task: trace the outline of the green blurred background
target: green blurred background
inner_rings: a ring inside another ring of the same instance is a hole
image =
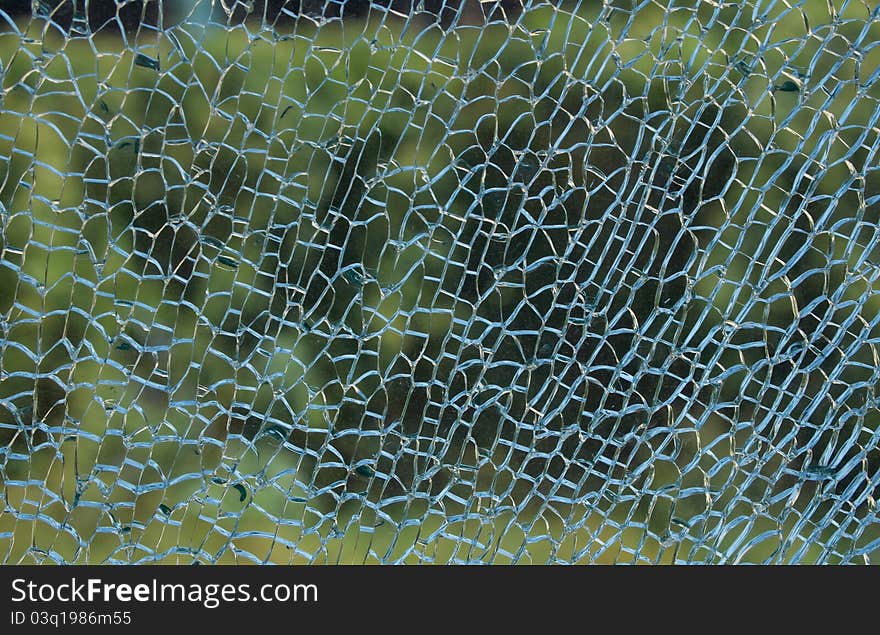
[[[311,16],[273,26],[253,16],[234,25],[186,20],[161,30],[79,36],[40,17],[4,24],[1,31],[0,196],[3,229],[0,256],[0,473],[5,510],[0,517],[2,562],[368,562],[839,562],[874,553],[873,491],[878,465],[874,397],[878,298],[873,292],[876,233],[879,24],[863,5],[822,1],[759,8],[725,3],[530,5],[514,19],[453,24],[381,13],[340,21]],[[823,479],[792,477],[838,449],[836,465],[853,465],[828,490]]]

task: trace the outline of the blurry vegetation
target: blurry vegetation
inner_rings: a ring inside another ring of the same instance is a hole
[[[724,2],[663,9],[656,4],[586,2],[573,12],[542,5],[458,25],[379,12],[340,21],[314,15],[280,24],[253,14],[230,26],[185,21],[161,31],[86,36],[62,21],[23,19],[0,30],[0,200],[3,230],[0,257],[0,477],[3,487],[0,547],[5,562],[462,561],[835,561],[878,538],[866,530],[880,461],[876,447],[877,227],[879,21],[853,2],[841,14],[825,1],[765,10]],[[838,530],[840,517],[860,526]]]

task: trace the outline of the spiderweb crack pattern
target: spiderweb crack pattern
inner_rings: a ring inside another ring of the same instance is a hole
[[[230,0],[115,5],[97,0],[35,0],[26,15],[0,9],[0,484],[0,552],[4,563],[300,563],[877,562],[880,540],[875,501],[878,484],[878,195],[880,12],[863,2],[799,0],[756,2],[338,2]]]

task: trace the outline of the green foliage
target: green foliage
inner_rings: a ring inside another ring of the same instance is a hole
[[[740,338],[782,348],[787,336],[778,332],[833,286],[810,275],[822,270],[847,297],[861,293],[864,282],[845,273],[866,248],[844,248],[827,228],[878,220],[859,192],[880,188],[870,149],[876,146],[876,84],[862,80],[880,60],[876,46],[857,58],[843,56],[838,43],[877,40],[877,26],[841,25],[839,39],[820,39],[829,4],[814,2],[799,13],[774,6],[763,27],[734,3],[675,9],[645,4],[635,16],[592,4],[573,15],[545,5],[527,11],[516,23],[444,29],[385,19],[316,25],[301,20],[289,34],[253,23],[237,26],[185,24],[132,40],[67,38],[33,20],[26,32],[0,32],[3,100],[0,112],[0,200],[3,224],[0,305],[4,341],[0,397],[10,415],[30,407],[45,439],[28,447],[31,478],[43,478],[60,502],[45,513],[74,537],[54,547],[68,560],[85,559],[75,547],[97,527],[118,529],[92,545],[92,558],[150,558],[189,535],[207,535],[202,517],[173,518],[186,528],[166,536],[154,511],[171,518],[179,502],[200,497],[204,516],[265,532],[268,517],[289,545],[328,528],[301,504],[378,525],[411,514],[432,526],[437,499],[469,465],[479,489],[519,503],[527,490],[568,480],[588,490],[620,465],[607,441],[656,424],[637,411],[606,430],[597,422],[585,441],[566,443],[567,464],[551,466],[540,429],[559,431],[602,409],[626,410],[624,379],[611,371],[650,329],[657,306],[671,307],[694,337]],[[528,407],[549,375],[550,343],[536,336],[495,342],[495,366],[467,368],[493,337],[489,322],[534,331],[542,320],[581,343],[567,353],[598,370],[592,382],[610,389],[608,400],[593,387],[576,408],[551,403],[544,418]],[[638,390],[679,411],[677,374],[694,372],[673,350],[655,350],[647,363],[658,372]],[[421,429],[452,440],[428,459],[392,462],[383,422],[364,417],[369,409],[401,422],[394,444],[417,443]],[[741,392],[758,403],[767,370],[748,370],[763,352],[759,346],[723,349],[721,363],[753,378],[720,386],[722,398]],[[579,514],[572,504],[495,518],[507,541],[535,532],[535,517]],[[560,253],[592,264],[581,288],[552,288]],[[416,503],[352,511],[334,490],[337,484],[370,502],[405,491]],[[478,383],[508,387],[517,395],[482,394],[483,403],[451,406]],[[688,501],[664,512],[667,518],[711,514],[702,501]],[[583,310],[558,311],[557,297],[571,293],[592,297]],[[693,432],[693,446],[714,442],[724,434],[722,422]],[[32,486],[7,484],[6,505],[29,499]],[[680,483],[680,464],[657,469],[660,484]],[[19,428],[3,424],[0,438],[22,451]],[[133,534],[156,552],[120,554]],[[605,247],[625,235],[635,252],[614,255]],[[860,382],[868,371],[853,364],[837,380]],[[467,344],[453,371],[449,336]],[[237,491],[237,511],[208,481]],[[672,210],[655,193],[677,189],[680,203]],[[595,499],[608,516],[623,513],[615,500]],[[120,519],[99,507],[113,490]],[[582,342],[587,332],[609,336],[610,346]],[[527,309],[514,281],[537,293]],[[784,216],[794,217],[799,231],[782,236]],[[623,177],[622,166],[634,167],[640,184]],[[591,531],[582,515],[573,525],[582,535]],[[318,459],[330,444],[338,462]]]

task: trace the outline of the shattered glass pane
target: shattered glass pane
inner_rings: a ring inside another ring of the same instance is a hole
[[[38,0],[0,11],[0,563],[878,563],[879,406],[880,252],[880,11],[864,1],[822,0],[739,2],[476,0],[114,2],[107,0]]]

